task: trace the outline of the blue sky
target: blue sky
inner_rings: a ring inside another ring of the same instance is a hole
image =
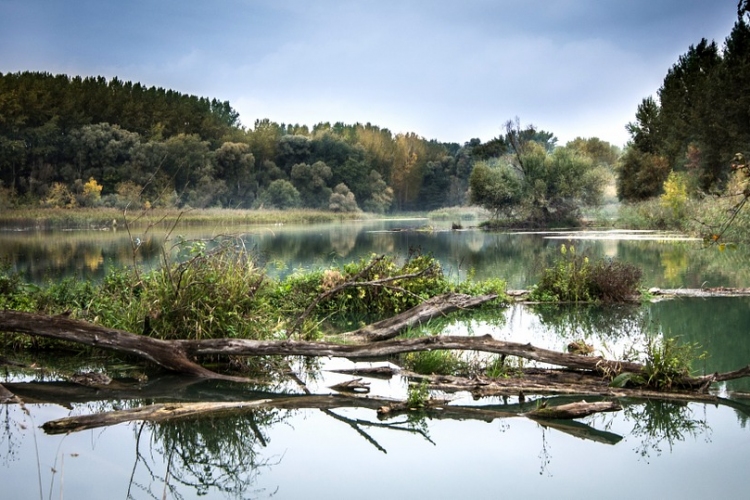
[[[429,139],[462,143],[476,136],[485,141],[500,134],[504,122],[518,115],[523,125],[530,124],[555,133],[563,143],[578,136],[601,138],[621,147],[629,139],[624,125],[633,120],[636,108],[644,97],[655,94],[670,66],[700,38],[714,39],[721,47],[736,19],[737,0],[201,0],[0,0],[0,72],[43,71],[73,75],[113,77],[231,102],[247,127],[258,118],[311,125],[321,121],[370,122],[397,132],[414,132]]]

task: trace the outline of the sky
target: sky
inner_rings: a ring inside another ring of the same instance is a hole
[[[0,72],[41,71],[57,74],[111,77],[230,102],[248,129],[259,119],[312,126],[318,122],[370,123],[397,133],[413,132],[428,139],[462,144],[474,137],[486,141],[503,134],[503,123],[518,116],[523,126],[530,125],[554,133],[562,144],[577,137],[596,137],[622,147],[629,137],[625,128],[644,97],[655,95],[670,67],[692,46],[705,37],[722,47],[737,18],[737,0],[63,0],[0,0]]]

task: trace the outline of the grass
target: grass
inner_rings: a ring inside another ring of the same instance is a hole
[[[373,214],[359,213],[336,213],[318,210],[269,210],[193,209],[187,210],[158,208],[124,212],[120,209],[107,207],[67,209],[57,208],[23,208],[3,210],[0,216],[0,225],[5,227],[51,229],[110,228],[114,227],[123,228],[127,224],[136,227],[151,225],[171,227],[177,224],[184,226],[212,223],[219,223],[227,225],[280,224],[306,224],[336,222],[347,220],[357,220],[373,218]]]

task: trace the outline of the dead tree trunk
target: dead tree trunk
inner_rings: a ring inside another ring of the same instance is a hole
[[[181,345],[174,342],[151,338],[116,329],[112,329],[61,316],[49,316],[6,310],[0,312],[0,332],[10,332],[74,342],[98,348],[134,355],[155,363],[169,370],[201,377],[237,380],[237,377],[226,377],[211,371],[190,360]]]

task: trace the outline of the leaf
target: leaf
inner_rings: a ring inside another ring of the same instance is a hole
[[[638,375],[630,372],[623,372],[617,376],[610,382],[609,386],[615,388],[623,388],[630,382],[636,383],[640,378]]]

